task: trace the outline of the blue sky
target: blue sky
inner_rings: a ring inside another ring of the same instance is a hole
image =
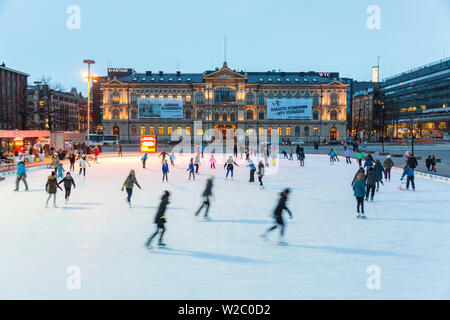
[[[61,83],[68,89],[73,86],[85,92],[86,83],[81,80],[83,68],[82,60],[88,58],[95,59],[94,73],[105,75],[108,67],[131,67],[140,73],[147,70],[173,72],[179,69],[183,72],[202,72],[222,65],[224,57],[224,35],[227,35],[227,61],[230,68],[251,71],[265,71],[274,69],[288,71],[334,71],[358,80],[369,80],[372,67],[380,54],[381,78],[450,56],[450,0],[397,0],[393,1],[361,0],[334,1],[270,0],[230,0],[224,1],[208,0],[123,1],[83,0],[0,0],[0,64],[3,60],[7,66],[30,74],[29,84],[43,75],[52,76],[52,81]],[[371,5],[377,5],[381,10],[381,30],[370,30],[365,26],[369,15],[365,11]],[[70,30],[65,26],[69,15],[66,11],[69,5],[78,5],[81,11],[81,29]]]

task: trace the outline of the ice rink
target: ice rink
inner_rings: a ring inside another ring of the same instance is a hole
[[[386,183],[375,196],[375,202],[364,203],[368,220],[356,219],[356,203],[350,184],[357,168],[357,164],[347,165],[343,160],[331,166],[327,156],[307,155],[305,167],[299,167],[297,161],[281,160],[278,173],[264,177],[265,190],[248,183],[249,170],[241,159],[233,181],[225,181],[223,165],[218,164],[216,171],[210,168],[206,153],[196,181],[187,181],[187,156],[177,158],[175,168],[170,167],[169,183],[162,182],[160,161],[153,155],[147,163],[147,169],[142,169],[139,155],[126,155],[122,158],[106,157],[88,167],[86,179],[74,173],[75,185],[69,205],[64,205],[64,193],[59,191],[57,197],[58,208],[44,208],[46,197],[44,187],[50,169],[28,171],[29,192],[14,192],[14,176],[0,183],[0,298],[7,299],[450,299],[450,185],[416,178],[416,192],[398,190],[400,173],[394,172],[391,182]],[[288,204],[295,218],[291,221],[285,213],[287,247],[278,246],[278,229],[272,233],[268,242],[258,236],[273,223],[271,216],[280,191],[286,187],[293,188]],[[153,220],[163,190],[171,191],[171,202],[166,213],[168,222],[165,238],[169,248],[148,250],[143,245],[155,227]],[[201,203],[201,194],[208,176],[213,173],[216,177],[210,214],[212,221],[195,220],[193,214]],[[142,190],[135,188],[132,200],[134,208],[128,208],[121,187],[130,169],[134,169]],[[370,290],[367,285],[370,265],[379,270],[381,288]],[[80,288],[75,290],[69,285],[73,279],[72,270],[79,270],[81,275]]]

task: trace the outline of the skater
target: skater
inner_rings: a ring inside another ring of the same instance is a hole
[[[334,157],[337,162],[339,162],[338,154],[335,148],[332,148],[332,149],[334,153]]]
[[[383,165],[385,169],[385,177],[386,181],[390,181],[391,175],[391,170],[394,165],[393,161],[390,156],[391,155],[387,155],[386,159],[384,160]]]
[[[119,142],[118,144],[118,157],[123,157],[122,148],[122,146]]]
[[[258,164],[258,173],[257,171],[258,176],[259,184],[260,182],[259,188],[263,188],[264,187],[263,184],[262,179],[265,173],[265,168],[263,162],[260,160]]]
[[[380,182],[383,186],[384,185],[383,180],[384,169],[379,160],[377,159],[375,162],[375,164],[374,169],[377,176],[376,183],[376,191],[379,191],[379,186]]]
[[[54,152],[53,157],[51,164],[55,172],[56,175],[57,171],[57,170],[60,163],[60,159],[57,153],[55,153]]]
[[[198,174],[198,170],[200,165],[200,153],[196,153],[194,161],[195,171],[196,174]]]
[[[353,183],[354,196],[356,197],[357,203],[357,213],[358,213],[357,217],[359,218],[364,217],[364,198],[366,191],[366,185],[364,176],[365,175],[361,172],[356,175],[356,180],[354,184]]]
[[[331,148],[328,154],[330,158],[330,165],[333,164],[334,164],[335,160],[335,153],[333,149],[334,148]]]
[[[49,194],[48,198],[47,198],[45,207],[47,208],[48,207],[48,203],[52,195],[53,195],[53,205],[56,209],[56,195],[57,189],[58,187],[61,191],[63,189],[58,185],[57,180],[56,174],[53,170],[48,178],[45,187],[46,192]]]
[[[192,175],[194,181],[195,179],[195,171],[193,162],[193,158],[191,158],[190,161],[189,165],[187,169],[188,172],[189,170],[189,176],[188,180],[190,180]]]
[[[250,160],[248,165],[246,166],[250,168],[250,176],[249,181],[250,183],[254,183],[255,182],[254,177],[256,170],[256,168],[253,162],[253,160]]]
[[[357,175],[361,173],[362,175],[363,173],[364,181],[366,177],[365,176],[365,170],[361,167],[360,166],[356,173],[351,183],[352,188],[357,178]]]
[[[66,175],[58,184],[59,185],[62,183],[64,183],[65,195],[65,203],[68,204],[71,191],[72,184],[74,188],[76,187],[74,181],[74,180],[71,175],[70,172],[67,172]]]
[[[163,175],[162,180],[164,183],[164,178],[168,183],[168,176],[169,168],[168,164],[166,159],[162,165],[162,171]]]
[[[282,153],[284,157],[283,159],[289,159],[288,155],[286,151],[286,149],[285,151],[283,148]]]
[[[237,144],[234,144],[233,149],[233,154],[236,159],[238,156],[238,151]]]
[[[290,147],[289,160],[293,160],[293,147],[291,143]]]
[[[240,159],[242,159],[244,151],[244,148],[242,144],[239,145]]]
[[[345,154],[346,162],[347,164],[351,164],[352,163],[351,160],[351,153],[349,148],[348,147],[345,151],[344,156]]]
[[[87,175],[86,174],[86,165],[89,165],[90,168],[90,164],[84,153],[79,159],[79,174],[80,176],[83,171],[83,176]]]
[[[162,149],[162,151],[159,156],[160,157],[162,157],[162,162],[160,163],[164,163],[166,156],[169,156],[169,154]]]
[[[437,162],[435,157],[436,156],[432,155],[431,168],[431,172],[435,172],[436,173],[437,171],[435,167],[436,166],[436,162]]]
[[[362,161],[364,158],[364,156],[362,152],[360,151],[358,151],[356,158],[360,167],[362,167]]]
[[[296,148],[297,161],[298,160],[300,160],[300,147],[297,143]]]
[[[286,204],[288,196],[290,191],[289,189],[286,189],[280,193],[280,198],[274,212],[273,216],[275,220],[275,225],[269,228],[262,236],[263,238],[267,238],[267,235],[278,227],[280,227],[280,241],[277,243],[280,245],[287,245],[287,244],[284,240],[284,234],[285,226],[282,215],[284,209],[285,210],[287,211],[291,219],[293,218],[291,211],[287,208]]]
[[[161,232],[158,245],[162,247],[166,245],[163,241],[162,242],[165,231],[166,231],[165,226],[166,221],[165,212],[169,203],[169,198],[170,194],[169,191],[164,191],[163,195],[162,195],[160,204],[157,212],[155,216],[154,222],[156,225],[156,229],[152,236],[147,240],[146,247],[150,248],[151,243],[153,239],[157,236],[160,230],[161,230]]]
[[[213,154],[212,153],[209,161],[210,163],[210,168],[212,169],[216,169],[215,165],[216,161],[216,159],[215,159]]]
[[[373,167],[369,167],[367,171],[366,178],[365,176],[366,181],[366,185],[367,189],[366,190],[366,196],[365,200],[368,201],[370,195],[372,201],[373,201],[375,193],[375,188],[376,182],[378,178],[375,171]]]
[[[63,173],[64,175],[65,169],[63,167],[63,163],[60,163],[57,169],[57,177],[58,179],[62,179],[63,177]]]
[[[207,183],[205,189],[202,194],[203,200],[203,202],[199,209],[196,211],[195,216],[198,216],[204,206],[206,206],[204,218],[207,219],[209,219],[208,214],[210,206],[210,201],[209,199],[212,195],[212,190],[214,179],[214,178],[212,175],[208,180],[207,178]]]
[[[365,160],[364,167],[365,169],[366,167],[368,171],[369,168],[372,168],[374,164],[374,160],[370,153],[369,153],[366,158]]]
[[[415,158],[414,154],[412,154],[408,157],[407,161],[407,165],[410,169],[414,171],[418,164],[416,157]]]
[[[173,151],[171,152],[173,153],[171,153],[169,158],[172,166],[174,167],[174,162],[176,158],[176,157]]]
[[[146,162],[148,158],[148,156],[146,152],[143,157],[141,159],[143,167],[144,170],[146,167]]]
[[[409,187],[410,182],[411,184],[414,192],[415,190],[414,174],[414,170],[413,170],[407,166],[405,166],[404,169],[402,176],[400,180],[402,181],[405,176],[407,177],[406,188],[408,191]]]
[[[124,187],[126,189],[127,195],[126,201],[128,204],[130,208],[131,206],[131,199],[133,188],[135,184],[139,187],[138,188],[142,190],[141,186],[138,183],[135,176],[135,171],[133,170],[131,170],[124,183],[121,190],[124,191]]]
[[[15,186],[16,186],[14,191],[19,191],[19,184],[22,180],[25,186],[25,190],[28,191],[28,186],[26,178],[26,170],[25,166],[24,161],[21,161],[17,163],[16,180]]]
[[[230,172],[231,172],[231,179],[233,179],[233,177],[234,165],[238,166],[238,164],[234,161],[232,156],[229,156],[229,157],[224,165],[224,169],[226,166],[227,171],[226,176],[226,181]]]
[[[69,171],[73,171],[72,172],[75,170],[75,166],[76,158],[75,153],[71,152],[70,151],[69,157],[70,167]]]
[[[299,152],[299,155],[298,155],[300,163],[300,166],[304,166],[305,154],[303,148],[301,148]]]
[[[95,146],[94,150],[93,151],[95,159],[95,163],[98,163],[98,155],[100,154],[100,150],[98,146]]]
[[[429,155],[426,160],[425,163],[426,163],[427,171],[431,171],[431,167],[432,159],[431,155]]]

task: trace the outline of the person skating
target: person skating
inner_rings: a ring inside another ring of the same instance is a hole
[[[231,172],[231,179],[233,179],[233,177],[234,165],[238,166],[238,164],[234,161],[232,156],[229,156],[229,157],[225,163],[224,165],[224,169],[226,166],[227,171],[226,175],[226,179],[227,179],[230,172]]]
[[[351,160],[351,152],[349,148],[348,147],[345,151],[344,156],[345,154],[346,162],[347,164],[351,164],[352,163]]]
[[[208,214],[210,206],[210,199],[209,199],[212,195],[212,190],[214,179],[211,175],[211,177],[207,179],[207,183],[205,188],[202,194],[203,199],[203,203],[202,204],[196,212],[194,216],[198,216],[203,208],[206,206],[204,218],[209,220]]]
[[[299,152],[299,155],[298,155],[300,163],[300,166],[304,166],[305,155],[304,150],[302,147]]]
[[[418,164],[416,157],[415,158],[414,154],[412,154],[408,157],[407,162],[408,167],[414,171]]]
[[[98,163],[98,155],[100,154],[100,150],[98,146],[95,146],[93,151],[95,159],[95,163]]]
[[[196,153],[194,160],[195,173],[198,174],[198,172],[200,164],[200,153]]]
[[[56,175],[57,171],[57,170],[60,163],[60,159],[57,153],[56,152],[53,154],[53,158],[51,164],[51,165],[53,168],[55,172]]]
[[[167,162],[167,161],[166,159],[162,165],[162,171],[163,175],[162,180],[164,183],[164,178],[168,183],[168,178],[169,166]]]
[[[364,168],[360,167],[359,168],[356,173],[351,183],[352,188],[357,178],[357,175],[361,173],[362,173],[364,177],[364,181],[366,177]]]
[[[167,205],[170,203],[169,200],[170,195],[169,191],[164,191],[163,195],[162,195],[160,204],[157,212],[155,216],[154,222],[156,225],[156,229],[152,236],[147,240],[146,245],[147,248],[150,248],[152,241],[158,234],[161,231],[158,244],[161,248],[162,247],[167,245],[163,242],[163,237],[166,230],[165,225],[166,221],[167,222],[166,218],[165,213],[167,209]]]
[[[365,218],[364,213],[364,197],[366,193],[366,184],[364,175],[361,171],[356,175],[356,179],[354,184],[353,185],[354,196],[356,197],[357,203],[357,213],[358,213],[357,217],[360,218]]]
[[[84,153],[79,159],[79,174],[80,176],[83,171],[83,176],[87,175],[86,174],[86,165],[89,165],[90,168],[90,164]]]
[[[124,183],[121,190],[124,191],[124,187],[125,188],[127,193],[127,197],[126,200],[129,206],[130,208],[131,206],[131,201],[132,193],[134,185],[138,186],[138,188],[142,190],[142,189],[137,180],[135,176],[135,171],[133,170],[131,170]]]
[[[358,151],[356,158],[360,167],[362,167],[362,161],[364,158],[364,156],[362,152],[360,151]]]
[[[286,151],[286,149],[285,151],[283,148],[282,153],[284,157],[283,159],[289,159],[288,155]]]
[[[248,165],[246,166],[250,168],[250,175],[249,182],[253,183],[255,182],[254,177],[256,170],[256,168],[253,162],[253,160],[250,160]]]
[[[58,187],[61,191],[63,189],[58,185],[57,180],[56,174],[53,170],[48,178],[45,187],[46,192],[49,194],[45,205],[46,209],[48,207],[48,203],[51,197],[53,196],[53,205],[56,209],[56,195],[57,189]]]
[[[238,151],[237,144],[234,144],[233,149],[233,153],[234,157],[236,157],[237,159],[238,155]]]
[[[215,165],[216,161],[216,159],[215,159],[213,154],[211,154],[209,162],[210,162],[210,168],[212,169],[216,169]]]
[[[118,144],[118,157],[123,157],[122,148],[122,146],[119,142]]]
[[[172,166],[174,167],[174,162],[176,158],[176,157],[173,151],[172,152],[169,157],[170,161]]]
[[[148,158],[148,156],[146,152],[142,158],[141,159],[144,170],[146,167],[146,162]]]
[[[192,175],[193,180],[195,180],[195,170],[193,161],[193,157],[192,159],[191,157],[189,165],[186,171],[189,171],[189,176],[188,180],[190,180]]]
[[[334,164],[335,160],[335,153],[333,149],[334,148],[331,148],[328,154],[330,158],[330,165],[333,164]]]
[[[334,158],[338,163],[339,161],[338,154],[335,148],[332,148],[332,149],[334,152]]]
[[[162,157],[162,162],[160,163],[164,163],[166,156],[169,156],[169,153],[165,152],[163,148],[162,151],[159,156],[160,157]]]
[[[261,188],[261,190],[264,186],[263,185],[262,178],[264,177],[265,171],[264,163],[263,163],[261,159],[258,164],[258,172],[257,172],[259,183],[260,183],[259,188]]]
[[[394,163],[390,156],[391,155],[387,155],[386,159],[384,160],[383,164],[385,171],[385,177],[386,181],[390,181],[391,175],[391,170],[394,165]]]
[[[382,183],[380,184],[384,185],[383,180],[383,175],[385,171],[384,170],[383,165],[382,167],[381,162],[377,159],[375,162],[374,169],[377,176],[376,185],[376,191],[379,191],[379,184]]]
[[[366,182],[366,196],[365,200],[367,201],[369,200],[369,196],[370,194],[370,198],[373,202],[374,199],[376,182],[378,178],[378,177],[373,167],[369,167],[367,171],[366,178],[365,176]]]
[[[65,177],[61,180],[59,181],[58,185],[61,185],[59,184],[64,183],[65,195],[65,202],[66,204],[69,202],[69,198],[71,193],[71,188],[73,184],[74,189],[76,186],[74,180],[71,175],[70,172],[67,172]]]
[[[435,157],[436,156],[432,155],[431,168],[431,172],[435,172],[436,173],[437,171],[435,167],[436,166],[436,162],[437,162]]]
[[[57,177],[58,179],[62,179],[63,177],[63,173],[64,175],[65,170],[63,166],[63,163],[60,163],[57,169]]]
[[[17,163],[16,179],[15,186],[15,190],[13,191],[19,191],[19,184],[22,180],[25,186],[25,190],[28,191],[28,186],[26,178],[26,170],[25,166],[24,161],[21,161]]]
[[[364,168],[367,168],[367,171],[368,169],[373,167],[374,163],[373,156],[372,158],[370,154],[366,157],[364,165]]]
[[[415,190],[414,174],[414,170],[413,170],[407,166],[405,166],[403,172],[403,173],[400,179],[402,181],[405,176],[407,177],[406,185],[406,189],[410,189],[409,188],[410,182],[411,184],[414,192]]]
[[[273,216],[275,220],[275,225],[266,230],[266,232],[262,234],[262,238],[267,238],[267,235],[272,231],[279,227],[280,229],[280,239],[278,243],[280,245],[287,245],[287,244],[284,240],[284,236],[285,226],[282,214],[285,209],[288,213],[291,219],[293,218],[291,211],[287,208],[286,204],[288,196],[290,192],[290,190],[288,189],[284,189],[280,194],[280,198],[274,212]]]
[[[74,152],[70,152],[69,157],[70,166],[69,170],[73,172],[75,169],[76,156]]]

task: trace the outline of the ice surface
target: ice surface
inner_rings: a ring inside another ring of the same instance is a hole
[[[450,269],[450,185],[416,178],[417,192],[398,191],[400,174],[394,171],[392,181],[386,183],[376,195],[374,202],[365,203],[368,221],[356,220],[356,204],[350,184],[357,168],[357,164],[348,165],[343,161],[330,166],[326,156],[306,156],[306,167],[299,167],[297,161],[281,160],[280,173],[264,178],[265,190],[248,183],[248,169],[241,160],[233,181],[224,181],[224,168],[219,163],[216,170],[209,170],[208,154],[203,160],[199,175],[195,181],[187,181],[187,156],[177,158],[176,168],[170,168],[169,183],[161,183],[160,160],[153,155],[147,163],[148,169],[142,169],[138,156],[101,158],[99,163],[87,168],[87,178],[74,174],[76,185],[69,205],[65,206],[62,191],[57,194],[58,208],[44,208],[46,196],[44,185],[50,169],[37,170],[28,173],[29,192],[14,192],[14,176],[0,183],[0,298],[19,299],[233,299],[369,299],[420,298],[449,299]],[[272,223],[271,215],[280,191],[291,186],[292,192],[288,204],[294,215],[294,220],[287,219],[286,240],[290,246],[277,247],[278,231],[274,231],[267,242],[258,236]],[[161,194],[167,188],[172,194],[167,213],[166,249],[147,250],[143,245],[155,227],[153,219]],[[215,174],[214,199],[210,212],[211,221],[196,221],[192,215],[201,203],[201,195],[206,179],[211,173]],[[120,187],[131,168],[136,170],[138,181],[144,190],[134,189],[132,201],[134,208],[128,208]],[[79,266],[81,273],[81,290],[68,290],[67,285],[67,268],[72,265]],[[365,284],[370,275],[365,271],[373,264],[381,269],[381,290],[369,290]]]

